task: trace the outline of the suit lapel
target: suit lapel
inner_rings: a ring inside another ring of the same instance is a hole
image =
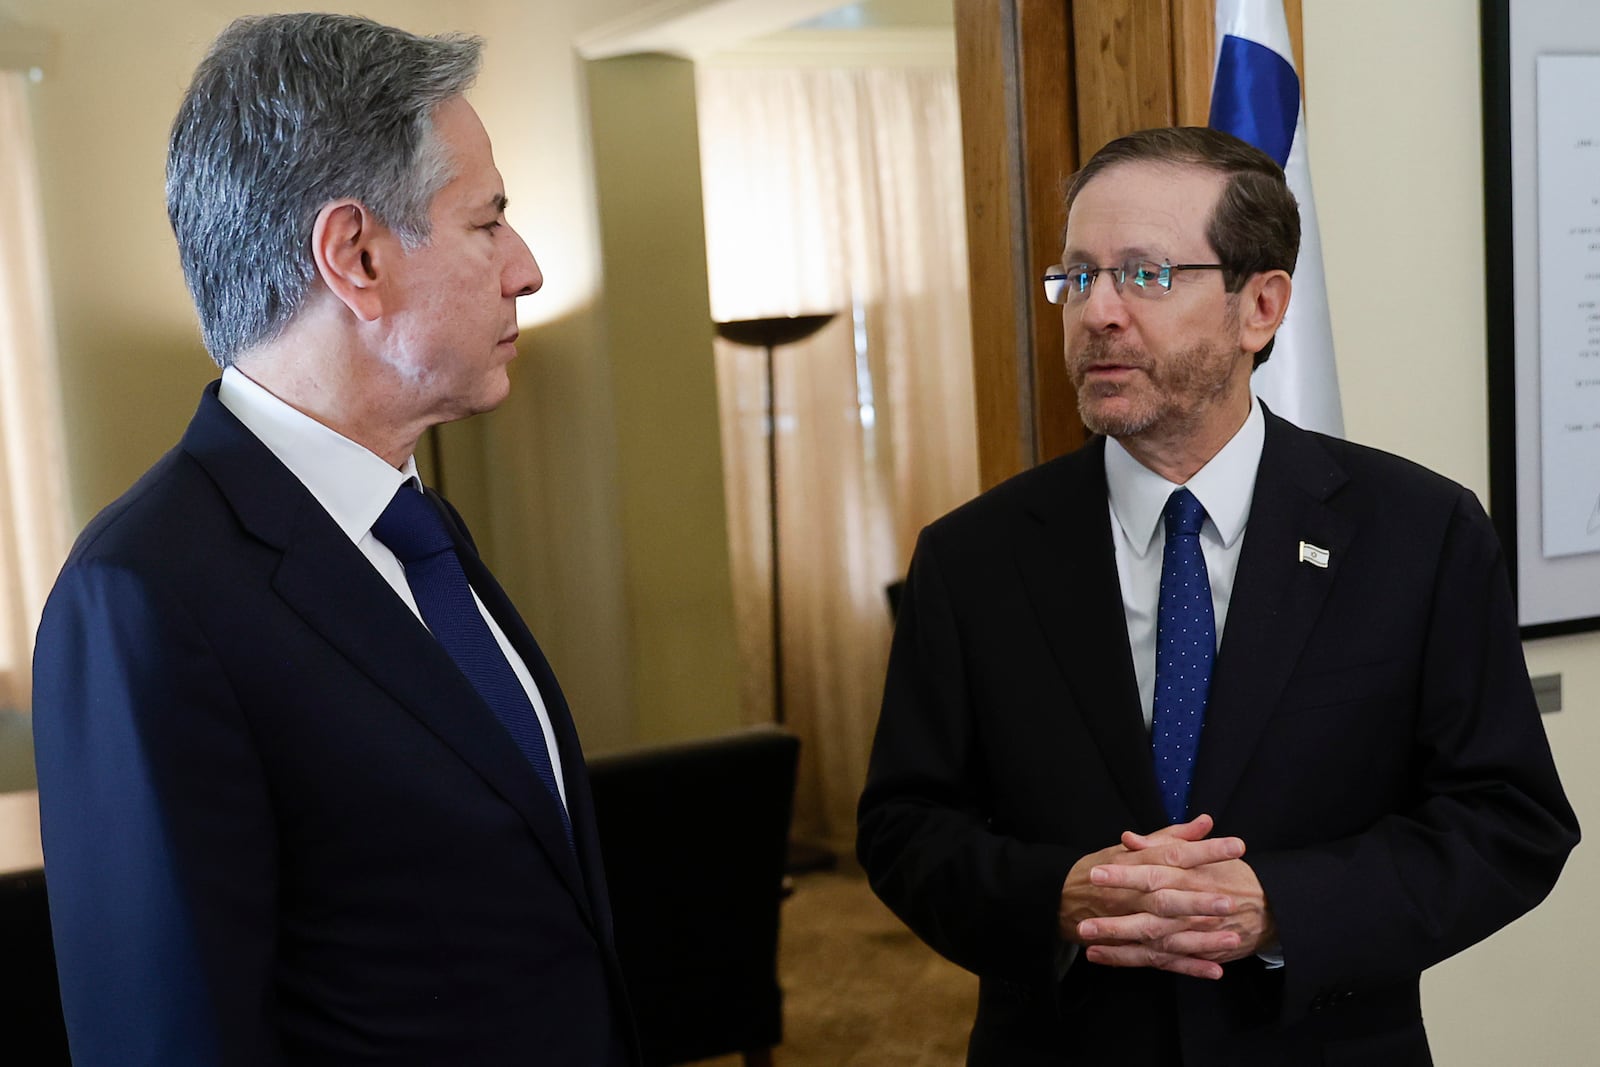
[[[527,666],[542,698],[556,739],[568,811],[582,868],[582,884],[589,889],[592,907],[610,943],[610,909],[583,752],[568,703],[548,661],[515,606],[477,554],[474,544],[455,510],[430,490],[428,495],[440,506],[456,539],[457,549],[467,578]]]
[[[215,384],[207,389],[182,446],[206,469],[250,533],[283,553],[272,582],[276,591],[298,615],[466,763],[523,818],[586,914],[590,911],[582,874],[567,842],[554,803],[503,727],[440,645],[292,474],[217,400]],[[555,683],[541,657],[537,659],[546,676],[534,672],[542,694],[560,705],[559,720],[571,725]]]
[[[1347,477],[1311,435],[1267,412],[1267,431],[1223,637],[1212,684],[1191,793],[1191,810],[1221,816],[1291,675],[1345,559],[1352,533],[1349,521],[1326,504]],[[1301,541],[1327,551],[1326,568],[1301,560]]]
[[[1142,717],[1115,563],[1104,469],[1104,439],[1098,439],[1077,453],[1051,462],[1025,506],[1033,522],[1026,524],[1015,562],[1040,626],[1079,711],[1138,826],[1158,826],[1165,822]]]

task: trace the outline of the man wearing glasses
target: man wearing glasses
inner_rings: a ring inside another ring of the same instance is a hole
[[[1299,235],[1299,212],[1279,167],[1251,146],[1210,129],[1155,129],[1108,144],[1069,183],[1063,265],[1046,273],[1045,293],[1063,314],[1067,365],[1092,444],[1010,480],[926,528],[920,538],[899,612],[882,713],[860,812],[859,855],[877,893],[929,944],[982,978],[969,1064],[1215,1064],[1430,1063],[1417,994],[1420,971],[1499,929],[1547,895],[1578,835],[1528,685],[1499,544],[1472,493],[1399,458],[1297,429],[1253,400],[1249,384],[1289,306]]]

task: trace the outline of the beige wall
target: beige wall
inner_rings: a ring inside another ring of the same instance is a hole
[[[602,300],[615,399],[624,541],[641,742],[720,732],[737,726],[741,718],[731,579],[724,513],[724,493],[700,173],[694,64],[663,55],[639,55],[589,62],[588,84],[607,286]],[[717,516],[718,525],[707,530],[708,516]]]
[[[705,577],[707,592],[673,613],[662,599],[678,592],[652,580],[628,553],[674,489],[669,473],[652,486],[657,510],[634,508],[623,479],[641,446],[668,460],[676,443],[670,437],[644,442],[636,428],[618,424],[614,372],[602,307],[604,277],[582,65],[572,42],[602,21],[635,15],[651,6],[648,0],[455,0],[388,0],[381,4],[319,0],[318,8],[366,13],[417,32],[460,30],[483,34],[489,43],[483,75],[471,96],[492,135],[517,225],[542,263],[546,288],[521,304],[524,330],[511,401],[491,416],[448,429],[445,435],[447,490],[457,499],[497,574],[529,620],[561,678],[590,752],[619,747],[643,737],[680,736],[731,724],[722,694],[736,688],[722,497],[705,492],[699,456],[688,465],[696,478],[673,521],[694,536],[693,568],[680,579]],[[236,15],[305,7],[238,0],[0,0],[0,11],[56,36],[57,58],[33,96],[60,348],[75,520],[80,524],[129,485],[182,431],[202,385],[216,373],[201,347],[163,210],[165,136],[180,94],[210,39]],[[629,622],[635,602],[649,607],[646,628],[669,623],[680,670],[712,695],[697,702],[686,679],[663,700],[637,701],[635,688],[661,676],[659,657],[637,665],[635,647],[658,651],[664,636]],[[716,403],[707,381],[693,378],[704,391],[698,411]]]
[[[1487,501],[1488,483],[1482,164],[1477,0],[1304,0],[1310,153],[1329,284],[1347,436],[1400,453],[1462,481]],[[1600,1043],[1600,1018],[1581,972],[1600,952],[1600,923],[1591,902],[1600,886],[1600,859],[1586,842],[1575,853],[1558,888],[1544,906],[1493,938],[1429,972],[1424,981],[1424,1011],[1440,1065],[1562,1065],[1594,1062]],[[1531,671],[1563,674],[1565,708],[1545,721],[1566,786],[1586,830],[1600,832],[1600,634],[1531,642],[1525,649]],[[1434,265],[1414,274],[1413,264]]]

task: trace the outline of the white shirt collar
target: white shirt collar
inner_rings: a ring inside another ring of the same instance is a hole
[[[356,543],[367,535],[402,483],[418,477],[414,457],[409,457],[399,470],[374,453],[282,401],[235,367],[223,370],[218,399],[301,481],[350,539]]]
[[[1243,425],[1220,451],[1185,484],[1206,510],[1208,524],[1222,544],[1231,548],[1244,531],[1252,499],[1257,470],[1264,445],[1265,426],[1260,403],[1252,399],[1251,408]],[[1143,559],[1152,548],[1168,498],[1178,486],[1142,465],[1115,439],[1106,440],[1105,463],[1111,511],[1136,554]]]

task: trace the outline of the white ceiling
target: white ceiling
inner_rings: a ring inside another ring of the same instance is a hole
[[[641,53],[664,53],[696,59],[738,48],[748,42],[794,28],[806,31],[885,30],[953,27],[953,0],[869,0],[841,6],[837,0],[662,0],[637,13],[583,35],[578,42],[579,51],[587,60]]]

